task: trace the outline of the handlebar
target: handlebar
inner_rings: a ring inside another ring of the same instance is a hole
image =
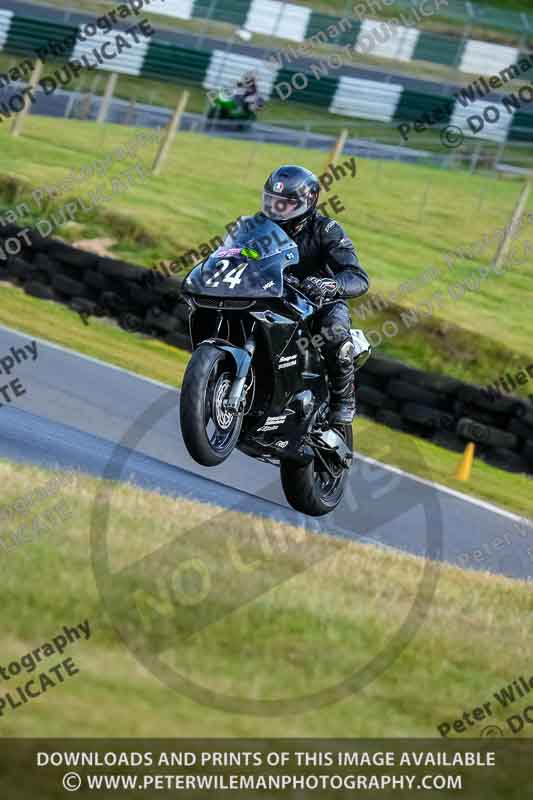
[[[296,276],[292,275],[285,275],[283,280],[309,303],[319,309],[320,304],[314,301],[305,294],[300,288],[302,282]]]
[[[298,288],[299,287],[301,282],[296,276],[292,275],[284,275],[284,278],[285,282],[294,288]]]

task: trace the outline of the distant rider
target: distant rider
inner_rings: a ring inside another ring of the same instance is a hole
[[[234,99],[242,106],[243,110],[249,113],[255,112],[260,104],[260,99],[255,74],[252,70],[245,73],[237,83],[233,93]]]
[[[324,342],[322,348],[331,385],[330,424],[351,424],[355,413],[354,382],[354,347],[350,333],[351,323],[349,310],[345,299],[362,295],[368,290],[369,282],[367,274],[360,264],[353,245],[338,222],[318,213],[316,209],[320,188],[319,180],[312,172],[300,166],[284,165],[275,170],[265,182],[263,194],[263,213],[280,226],[298,244],[300,260],[290,272],[302,281],[300,288],[320,308],[316,315],[316,333],[321,334]]]

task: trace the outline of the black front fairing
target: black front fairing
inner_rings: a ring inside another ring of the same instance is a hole
[[[194,295],[241,299],[279,298],[284,294],[283,277],[284,270],[298,263],[299,257],[297,245],[280,227],[263,215],[242,218],[234,233],[227,236],[223,244],[190,272],[183,284],[183,291]]]

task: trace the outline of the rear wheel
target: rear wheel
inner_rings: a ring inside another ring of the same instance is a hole
[[[315,455],[314,461],[302,466],[290,460],[281,460],[280,469],[282,486],[287,500],[294,509],[311,516],[321,516],[334,510],[342,498],[350,467],[342,467],[334,457],[321,454],[321,457]],[[353,431],[351,425],[336,427],[337,432],[342,435],[349,448],[353,451]]]
[[[226,403],[235,378],[235,364],[228,354],[213,347],[205,345],[195,350],[189,362],[182,385],[180,404],[180,419],[182,435],[188,451],[194,460],[205,466],[212,466],[222,463],[233,451],[241,430],[243,413],[236,414],[227,410]]]

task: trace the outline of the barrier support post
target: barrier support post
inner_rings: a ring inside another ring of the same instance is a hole
[[[11,135],[15,137],[20,135],[25,117],[30,113],[30,101],[27,96],[24,107],[16,115],[13,121],[10,131]],[[28,88],[32,89],[32,93],[36,89],[42,73],[43,63],[40,59],[37,59],[34,66],[30,79]]]
[[[499,268],[502,264],[508,252],[511,242],[514,237],[529,196],[533,179],[533,175],[530,175],[524,185],[521,192],[516,206],[513,212],[510,224],[507,229],[498,248],[493,264],[494,268]]]
[[[331,164],[335,164],[338,159],[341,155],[343,151],[349,132],[347,128],[343,128],[338,137],[329,159],[326,163],[324,171],[327,171]]]
[[[109,109],[114,93],[118,77],[117,73],[112,72],[109,76],[106,85],[98,113],[96,121],[99,124],[104,123],[107,117]]]
[[[167,134],[162,140],[159,146],[152,168],[152,174],[159,175],[163,164],[167,157],[178,126],[187,104],[189,97],[189,90],[184,90],[179,100],[171,120],[168,126]]]

